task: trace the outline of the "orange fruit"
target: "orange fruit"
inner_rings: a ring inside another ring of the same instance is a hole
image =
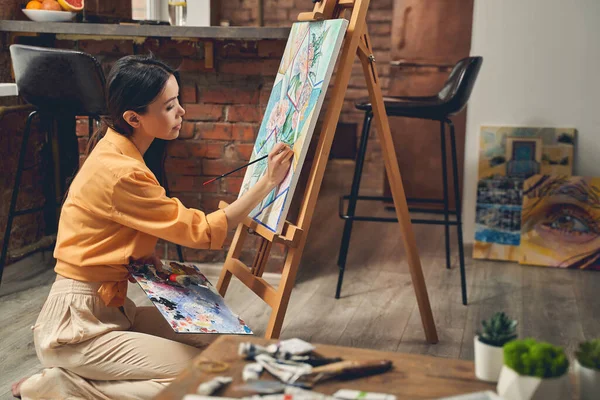
[[[58,11],[62,11],[62,9],[56,0],[44,0],[42,4],[42,5],[41,9],[45,10]]]
[[[34,0],[32,0],[28,2],[26,6],[26,9],[40,9],[42,8],[42,4],[40,1]]]
[[[84,7],[84,0],[58,0],[58,2],[62,8],[63,10],[68,11],[75,12],[82,11]]]

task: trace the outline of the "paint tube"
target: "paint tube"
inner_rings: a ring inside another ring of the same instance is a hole
[[[238,348],[238,353],[241,357],[245,357],[247,359],[253,359],[260,354],[267,354],[279,359],[289,359],[290,357],[309,353],[315,350],[315,347],[311,344],[300,339],[294,338],[279,342],[279,343],[270,345],[265,347],[251,342],[241,343]]]
[[[244,343],[240,343],[238,350],[238,355],[247,359],[254,359],[257,355],[264,354],[272,355],[273,353],[263,346],[248,342]]]
[[[252,363],[245,365],[242,374],[242,378],[244,382],[246,382],[252,380],[258,380],[263,370],[263,368],[260,364],[256,363]]]
[[[353,390],[344,390],[342,389],[333,394],[334,399],[347,400],[353,400],[357,399],[364,400],[396,400],[396,396],[394,395],[380,393],[368,392]]]
[[[221,388],[232,382],[232,377],[224,377],[220,376],[208,381],[203,383],[198,386],[196,393],[200,395],[205,395],[209,396]]]
[[[278,360],[266,354],[261,354],[255,357],[256,362],[273,375],[285,383],[294,383],[301,376],[309,373],[312,371],[312,367],[308,364],[294,362],[281,360]]]
[[[287,386],[285,389],[284,394],[278,394],[262,396],[259,399],[262,400],[335,400],[333,397],[320,393],[291,386]],[[255,395],[254,398],[258,399]]]
[[[239,385],[234,387],[235,390],[242,391],[254,392],[260,394],[270,394],[283,393],[287,385],[279,381],[271,380],[256,380],[254,381],[250,381],[243,385]]]
[[[299,355],[309,353],[317,349],[313,345],[307,342],[297,338],[291,338],[293,339],[284,340],[278,343],[278,351],[285,354],[294,355]]]
[[[334,358],[326,358],[313,355],[294,355],[290,357],[289,356],[288,360],[296,362],[300,362],[304,363],[309,364],[314,367],[321,366],[329,364],[343,361],[343,359],[338,357]]]
[[[311,390],[307,390],[300,388],[291,386],[287,386],[285,390],[284,394],[288,396],[292,396],[291,398],[295,400],[336,400],[332,397],[321,393],[315,392]]]

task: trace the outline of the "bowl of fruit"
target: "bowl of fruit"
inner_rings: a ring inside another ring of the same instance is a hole
[[[62,22],[71,21],[76,14],[78,12],[82,11],[84,5],[83,0],[30,0],[27,4],[23,11],[26,16],[33,21],[40,22]]]

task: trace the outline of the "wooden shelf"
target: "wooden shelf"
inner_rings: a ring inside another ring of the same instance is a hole
[[[222,27],[218,26],[204,27],[194,27],[159,25],[111,24],[79,23],[64,22],[60,23],[54,22],[44,22],[0,20],[0,31],[7,32],[39,33],[56,34],[106,36],[131,37],[161,37],[184,38],[195,38],[219,40],[262,40],[266,39],[283,40],[289,37],[290,28],[266,27]]]

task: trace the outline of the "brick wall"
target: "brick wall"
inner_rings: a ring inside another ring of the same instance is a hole
[[[60,39],[48,45],[59,48],[75,48],[93,55],[99,59],[106,74],[117,59],[128,54],[145,54],[151,51],[157,56],[179,70],[182,78],[182,99],[187,111],[180,138],[169,144],[166,168],[171,194],[180,198],[185,205],[209,211],[215,210],[220,200],[231,202],[236,198],[242,181],[243,173],[206,186],[202,185],[204,181],[241,165],[249,158],[283,50],[286,42],[269,40],[252,42],[228,41],[215,43],[215,70],[207,70],[204,65],[204,46],[202,42],[150,38],[140,43],[129,40],[70,40]],[[382,86],[385,93],[389,80],[389,60],[392,0],[372,0],[368,16],[369,27]],[[310,11],[312,4],[309,0],[265,0],[265,26],[290,26],[300,12]],[[340,121],[355,123],[361,128],[363,115],[354,109],[354,100],[368,95],[358,60],[354,67]],[[229,19],[232,25],[257,25],[257,0],[223,0],[222,5],[222,19]],[[16,234],[12,249],[29,244],[39,238],[44,230],[40,215],[17,221]],[[185,258],[190,261],[217,262],[223,261],[227,252],[184,249]],[[1,148],[3,159],[3,176],[9,177],[11,165],[16,165],[16,153],[3,144]],[[77,128],[82,154],[87,144],[87,119],[79,119]],[[177,258],[175,245],[158,242],[157,251],[162,257]],[[273,246],[270,270],[280,269],[284,249]],[[376,139],[371,140],[368,158],[375,164],[381,163]],[[26,188],[23,202],[38,203],[42,195]],[[9,184],[5,178],[2,183],[2,202],[8,209]],[[0,64],[9,65],[8,46],[4,42],[0,51]],[[26,184],[33,189],[41,177],[40,173],[33,171]],[[249,263],[255,247],[251,242],[244,258]],[[0,212],[0,224],[4,227],[6,211]],[[8,128],[0,122],[3,133]],[[14,130],[21,129],[15,125]]]

